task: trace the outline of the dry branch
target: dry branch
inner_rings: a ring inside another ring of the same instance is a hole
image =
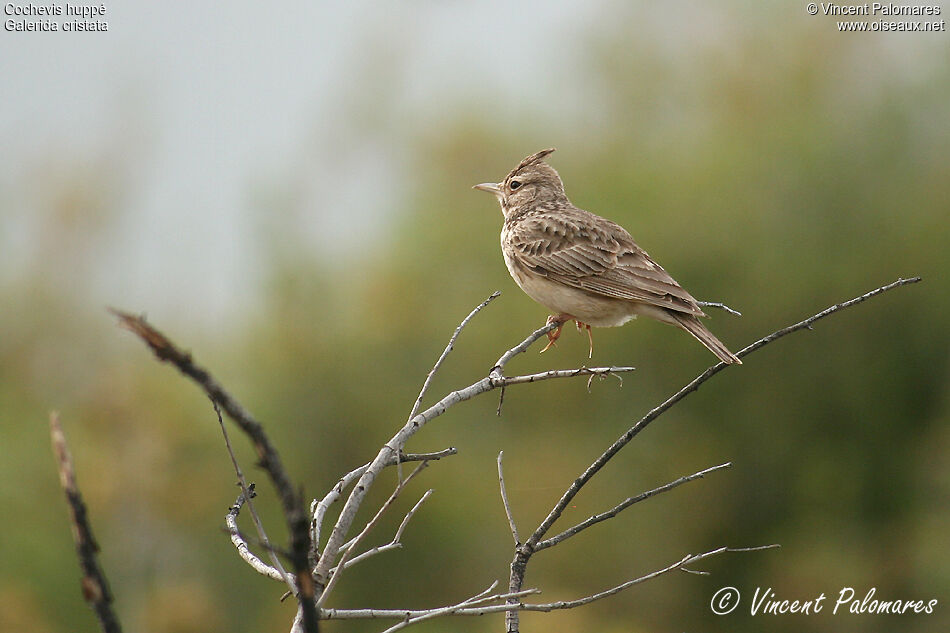
[[[314,573],[318,587],[325,587],[329,579],[329,573],[343,546],[348,532],[365,497],[380,472],[399,455],[408,440],[426,424],[440,416],[452,406],[498,388],[511,384],[519,384],[553,378],[563,378],[581,375],[609,375],[632,370],[626,367],[585,368],[555,371],[537,375],[508,378],[503,375],[504,368],[509,361],[555,327],[552,323],[537,330],[500,357],[486,377],[464,388],[451,392],[434,404],[413,416],[379,451],[375,458],[359,477],[344,505],[331,532]],[[485,301],[463,320],[447,346],[443,356],[450,351],[461,329],[489,300]],[[425,379],[428,384],[441,363],[441,359]]]
[[[485,300],[471,311],[468,316],[464,318],[454,331],[442,353],[428,374],[418,396],[415,401],[409,416],[410,421],[416,415],[435,375],[448,355],[454,348],[454,344],[465,327],[474,317],[477,313],[485,307],[492,301],[500,295],[500,291],[495,291]]]
[[[246,492],[242,490],[226,516],[226,524],[233,544],[237,550],[240,557],[252,567],[257,572],[280,582],[286,582],[287,574],[282,569],[278,569],[267,564],[251,552],[245,538],[240,532],[237,525],[237,518],[243,505],[256,494],[253,483],[246,487]]]
[[[688,554],[667,566],[597,593],[573,600],[547,603],[525,603],[519,599],[525,596],[540,593],[536,588],[513,593],[488,595],[495,585],[478,596],[486,595],[480,599],[476,596],[455,605],[430,609],[325,609],[320,612],[323,619],[401,619],[400,628],[422,620],[444,615],[477,616],[503,612],[526,611],[546,612],[576,608],[616,594],[635,585],[651,580],[674,571],[689,571],[685,566],[725,553],[735,553],[767,550],[780,547],[774,544],[759,547],[741,548],[720,547],[697,555]],[[472,602],[477,599],[481,602],[491,602],[510,599],[516,601],[503,604],[477,606]]]
[[[540,542],[581,489],[603,466],[649,424],[688,395],[698,389],[704,382],[730,365],[720,362],[709,368],[665,401],[647,413],[609,447],[579,476],[574,480],[539,526],[523,545],[517,547],[511,564],[509,590],[514,593],[522,588],[528,562],[533,554],[538,551]],[[903,285],[919,282],[920,276],[907,279],[902,278],[847,301],[834,305],[790,326],[776,331],[758,340],[741,350],[736,355],[742,358],[791,333],[804,329],[810,329],[813,323],[836,312]],[[519,629],[518,611],[510,611],[506,617],[507,633],[517,633]]]
[[[343,569],[346,569],[375,555],[398,548],[402,547],[401,538],[408,524],[411,519],[421,506],[432,494],[433,490],[429,489],[422,495],[416,503],[406,514],[397,529],[392,539],[389,543],[380,546],[374,547],[348,560],[343,563]],[[338,566],[332,570],[333,572],[340,567]]]
[[[49,417],[52,448],[57,462],[61,485],[64,491],[69,509],[70,519],[78,557],[83,576],[80,582],[84,599],[92,606],[98,618],[102,630],[106,633],[121,633],[121,625],[112,607],[113,598],[106,577],[98,562],[99,547],[93,535],[86,508],[76,481],[74,468],[72,459],[58,414],[54,412]]]
[[[182,373],[198,384],[205,392],[251,440],[259,459],[258,463],[268,474],[278,494],[291,538],[290,558],[293,567],[298,600],[301,608],[303,630],[307,633],[318,632],[317,612],[314,601],[314,587],[308,560],[310,545],[309,521],[303,505],[302,497],[297,493],[291,480],[283,466],[278,453],[260,423],[206,370],[195,363],[190,354],[181,350],[160,332],[147,323],[143,317],[115,310],[111,310],[122,326],[135,334],[147,344],[160,361],[171,363]]]
[[[731,463],[726,463],[708,468],[688,476],[685,476],[659,487],[629,498],[618,504],[609,510],[591,517],[551,538],[539,541],[535,547],[535,552],[555,545],[600,522],[616,516],[621,512],[634,504],[670,490],[683,484],[702,478],[708,474],[731,467]]]
[[[422,461],[409,476],[399,482],[393,492],[380,508],[371,520],[367,522],[362,531],[351,541],[343,552],[339,562],[331,573],[329,580],[317,602],[317,607],[321,607],[329,596],[345,570],[347,561],[365,536],[378,522],[381,517],[392,504],[410,481],[428,465],[428,461]]]
[[[341,497],[344,490],[357,480],[368,470],[372,463],[367,463],[351,471],[342,477],[324,497],[318,503],[315,499],[311,504],[313,547],[319,549],[323,520],[329,507]],[[456,455],[458,451],[454,446],[441,451],[429,453],[413,454],[400,453],[399,457],[393,457],[383,467],[392,466],[403,463],[423,461],[437,461],[444,457]]]
[[[238,461],[234,453],[221,412],[217,402],[211,400],[215,412],[221,429],[225,444],[238,480],[238,484],[242,491],[242,495],[228,513],[228,518],[233,518],[236,526],[236,519],[241,506],[240,501],[246,502],[260,540],[272,563],[273,567],[288,586],[292,594],[296,594],[297,590],[293,577],[286,572],[266,533],[262,522],[253,502],[254,495],[248,485]]]
[[[456,453],[454,447],[438,453],[407,455],[402,452],[408,440],[424,426],[459,403],[498,388],[556,378],[617,375],[634,370],[630,367],[610,367],[566,369],[512,377],[503,375],[507,363],[557,326],[553,323],[538,329],[500,357],[486,376],[464,388],[452,391],[424,410],[419,411],[433,379],[468,322],[499,294],[494,293],[462,319],[424,382],[406,423],[378,452],[374,460],[346,474],[319,502],[313,501],[309,520],[276,452],[259,423],[205,370],[140,317],[115,311],[122,325],[141,337],[160,360],[170,362],[199,385],[216,404],[251,438],[261,463],[276,487],[291,534],[291,555],[299,604],[293,631],[316,631],[318,616],[328,619],[353,618],[387,618],[401,620],[386,631],[395,631],[413,623],[445,615],[477,615],[505,612],[508,632],[518,632],[520,610],[547,611],[580,607],[676,569],[697,574],[686,566],[725,552],[754,551],[771,547],[733,549],[722,547],[697,555],[688,555],[661,569],[600,592],[576,600],[547,603],[524,603],[522,599],[538,590],[522,588],[527,565],[533,553],[551,547],[641,501],[729,466],[714,466],[630,498],[547,539],[543,538],[584,485],[615,455],[644,428],[728,365],[720,363],[711,367],[636,422],[575,479],[527,541],[521,544],[505,490],[501,453],[498,457],[499,487],[515,545],[507,593],[492,593],[495,586],[453,605],[421,610],[361,609],[346,610],[321,608],[346,568],[370,556],[398,547],[405,527],[429,493],[422,496],[403,519],[390,543],[356,554],[360,542],[409,481],[430,460]],[[358,511],[373,483],[384,468],[410,461],[423,462],[406,480],[400,480],[394,492],[356,537],[345,541]],[[792,332],[811,327],[813,323],[835,312],[902,285],[921,280],[901,279],[850,300],[830,307],[802,321],[764,337],[736,353],[741,358]],[[279,563],[272,568],[251,553],[236,527],[236,515],[253,494],[250,488],[242,484],[242,494],[227,516],[229,529],[241,556],[261,573],[277,579],[282,578]],[[328,509],[352,486],[322,553],[318,552],[321,528]],[[712,307],[730,308],[707,302]]]
[[[685,566],[701,561],[716,555],[729,552],[750,552],[778,548],[777,544],[763,546],[743,548],[720,547],[702,554],[694,555],[688,554],[678,561],[666,567],[608,589],[604,591],[571,601],[562,601],[544,604],[525,604],[520,606],[522,611],[547,611],[576,608],[616,594],[628,588],[676,570],[688,571]]]

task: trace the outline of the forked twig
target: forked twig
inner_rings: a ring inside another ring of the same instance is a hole
[[[268,538],[262,522],[252,501],[254,495],[247,484],[242,470],[234,453],[221,412],[216,401],[211,401],[221,429],[227,450],[237,477],[242,493],[239,501],[243,499],[249,510],[258,535],[272,563],[273,567],[280,575],[283,580],[288,586],[292,594],[296,595],[297,591],[294,581],[293,576],[286,572]],[[237,503],[229,510],[228,517],[232,517],[232,510],[241,506]],[[237,512],[234,512],[233,517],[236,529]]]
[[[256,556],[250,549],[247,542],[237,525],[237,516],[249,497],[255,497],[254,484],[247,485],[247,493],[242,491],[226,515],[227,530],[232,542],[241,558],[260,574],[285,584],[287,577],[287,573],[269,565]]]
[[[557,324],[551,324],[538,329],[500,357],[487,376],[464,388],[451,392],[434,404],[412,417],[379,451],[369,466],[359,477],[344,505],[330,534],[314,573],[318,585],[325,586],[329,578],[329,573],[346,540],[346,536],[365,497],[378,475],[386,465],[392,463],[410,438],[429,422],[439,417],[454,405],[508,384],[509,379],[503,375],[503,369],[510,360],[527,349],[542,336],[554,328]],[[601,368],[589,369],[582,368],[573,370],[561,370],[528,377],[517,377],[509,384],[518,384],[551,378],[560,378],[597,373],[607,374],[627,370],[627,368]]]
[[[585,471],[574,480],[538,527],[523,545],[517,548],[511,566],[509,591],[518,591],[522,586],[528,562],[541,541],[566,508],[589,480],[615,455],[649,424],[684,398],[713,376],[731,365],[721,362],[706,370],[662,403],[648,412],[590,464]],[[736,356],[742,358],[791,333],[804,329],[810,329],[813,323],[836,312],[903,285],[919,282],[920,276],[907,279],[900,278],[894,282],[875,289],[852,299],[827,308],[799,322],[763,337],[738,352]],[[512,611],[506,616],[508,631],[513,633],[519,630],[517,611]]]
[[[423,461],[403,480],[399,481],[394,491],[373,517],[343,552],[340,560],[330,578],[320,597],[317,601],[318,608],[324,604],[346,568],[346,563],[359,544],[366,535],[378,522],[381,517],[392,504],[409,482],[428,465],[428,461]]]
[[[688,476],[684,476],[678,479],[656,488],[627,499],[607,511],[592,516],[585,520],[553,537],[538,542],[535,548],[535,552],[555,545],[600,522],[616,516],[622,511],[639,502],[668,491],[681,485],[704,477],[714,472],[729,468],[733,465],[729,462],[705,469]]]
[[[697,555],[688,555],[661,569],[603,591],[576,600],[545,603],[523,603],[522,598],[538,590],[522,588],[528,561],[535,552],[551,547],[645,499],[730,466],[726,463],[714,466],[627,499],[612,508],[545,539],[547,533],[587,482],[618,452],[644,428],[728,365],[721,363],[712,366],[637,421],[574,480],[529,538],[521,544],[505,487],[501,452],[497,460],[500,492],[511,532],[516,544],[507,593],[493,594],[495,585],[454,605],[422,610],[336,609],[322,608],[345,569],[373,555],[398,547],[406,525],[431,492],[426,492],[406,514],[390,543],[357,554],[359,544],[412,478],[428,463],[424,456],[421,465],[397,485],[387,501],[355,537],[345,543],[346,536],[367,493],[382,469],[410,460],[401,452],[407,441],[425,425],[456,404],[492,390],[549,379],[579,376],[609,376],[634,370],[630,367],[611,367],[567,369],[510,377],[503,375],[507,363],[557,326],[553,323],[538,329],[503,354],[485,377],[464,388],[451,392],[423,411],[421,406],[436,374],[469,321],[499,294],[495,292],[462,320],[424,382],[406,423],[379,451],[373,461],[346,474],[322,500],[311,505],[310,520],[303,511],[302,500],[295,491],[261,425],[202,368],[141,318],[116,311],[121,323],[145,341],[160,360],[170,362],[199,385],[252,440],[261,462],[278,492],[291,533],[291,555],[300,604],[294,630],[316,631],[318,614],[324,618],[393,618],[401,621],[386,630],[390,633],[414,623],[444,615],[477,615],[506,612],[508,631],[517,632],[519,611],[546,611],[575,608],[615,594],[632,586],[675,570],[703,574],[687,567],[724,552],[756,551],[777,546],[734,549],[722,547]],[[806,319],[762,338],[736,353],[741,358],[792,332],[811,328],[815,322],[835,312],[902,285],[921,281],[919,277],[902,279],[826,309]],[[329,506],[349,487],[353,487],[312,573],[306,557],[312,542],[314,555],[319,542],[320,527]],[[250,558],[259,562],[266,576],[287,577],[247,552]],[[235,506],[235,518],[241,504],[252,496],[250,488],[242,483],[242,494]],[[704,302],[700,304],[739,314],[724,304]],[[315,600],[314,577],[321,593]],[[233,539],[237,533],[236,525],[229,524]],[[449,449],[433,455],[454,454],[454,449]]]
[[[777,544],[756,547],[740,548],[721,547],[696,555],[689,554],[662,568],[597,593],[573,600],[544,603],[527,603],[520,600],[527,595],[541,593],[536,589],[532,589],[489,596],[495,585],[475,596],[455,605],[430,609],[326,609],[321,611],[321,616],[325,619],[381,619],[386,618],[404,620],[397,626],[401,628],[420,621],[444,615],[479,616],[495,613],[526,611],[541,612],[571,609],[591,603],[619,593],[631,587],[675,571],[688,571],[685,566],[725,553],[734,553],[758,551],[779,548]],[[476,603],[493,602],[502,600],[511,600],[504,604],[490,604],[479,607]]]
[[[391,541],[386,544],[372,548],[350,559],[343,564],[343,568],[346,569],[375,555],[394,549],[402,547],[401,539],[402,535],[411,519],[424,502],[430,497],[434,490],[430,489],[425,492],[411,509],[406,514],[397,529]],[[339,566],[333,570],[335,573]]]
[[[533,549],[581,488],[597,472],[634,437],[654,420],[691,393],[697,390],[701,384],[730,365],[720,362],[710,367],[665,401],[651,410],[629,429],[590,465],[572,484],[525,544],[528,548]],[[909,279],[901,279],[845,302],[837,304],[797,323],[769,334],[737,352],[736,356],[742,358],[790,333],[808,328],[815,322],[840,310],[854,305],[874,296],[903,285],[920,281],[920,276]]]
[[[259,464],[267,473],[278,494],[291,539],[290,557],[293,567],[298,600],[301,611],[301,623],[305,633],[318,633],[317,611],[314,600],[314,585],[309,564],[310,541],[309,522],[303,503],[283,465],[278,453],[260,423],[204,368],[196,364],[190,354],[180,349],[142,317],[113,309],[109,309],[119,320],[120,325],[133,333],[146,343],[160,361],[171,363],[182,373],[193,380],[228,416],[251,440],[259,459]]]
[[[314,548],[319,548],[321,531],[324,517],[329,507],[341,497],[343,491],[362,476],[370,467],[372,463],[366,463],[343,476],[319,502],[315,500],[311,504],[313,543]],[[391,466],[401,463],[424,461],[437,461],[444,457],[453,456],[459,453],[455,447],[450,447],[437,452],[423,453],[400,454],[398,458],[393,457],[385,466]]]

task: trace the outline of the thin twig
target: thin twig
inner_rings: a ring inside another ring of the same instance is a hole
[[[398,630],[420,621],[450,614],[454,610],[470,605],[472,602],[483,598],[491,593],[497,585],[499,581],[495,580],[489,588],[455,605],[433,610],[425,614],[413,619],[408,618],[402,622],[386,629],[383,633],[393,633]]]
[[[667,484],[626,499],[609,510],[591,517],[551,538],[539,541],[535,548],[535,552],[555,545],[600,522],[614,517],[627,508],[639,502],[668,491],[681,485],[701,478],[714,472],[731,467],[732,463],[728,462],[705,469],[688,476],[684,476]]]
[[[269,565],[263,561],[250,550],[246,540],[237,527],[237,517],[246,500],[256,495],[253,482],[247,486],[247,493],[242,491],[226,516],[226,524],[232,543],[238,551],[239,556],[260,574],[285,584],[287,577],[287,573]]]
[[[498,594],[492,595],[491,593],[499,582],[496,580],[485,590],[457,604],[429,611],[414,618],[408,618],[402,622],[387,629],[382,633],[391,633],[421,621],[452,614],[462,609],[474,607],[477,605],[512,598],[517,598],[537,592],[536,590],[530,590],[521,592],[517,595],[507,594]]]
[[[121,625],[112,606],[113,598],[104,572],[98,562],[99,547],[92,533],[86,507],[76,481],[74,466],[63,429],[57,413],[51,412],[49,419],[52,449],[57,462],[61,485],[65,494],[69,511],[69,517],[76,546],[77,554],[83,576],[80,581],[83,596],[96,613],[101,630],[107,633],[121,633]]]
[[[735,310],[723,303],[719,302],[697,301],[697,304],[703,307],[711,307],[723,310],[735,316],[742,316],[741,312]]]
[[[281,575],[284,581],[288,586],[292,594],[296,595],[297,589],[292,575],[288,574],[281,563],[268,538],[263,525],[252,500],[255,495],[251,494],[242,470],[234,453],[220,409],[216,401],[211,399],[228,452],[242,492],[242,496],[248,507],[259,538],[268,554],[273,566]],[[234,516],[235,524],[237,515],[235,512]],[[232,508],[241,506],[235,504]],[[230,509],[227,516],[231,516]]]
[[[811,329],[813,323],[838,311],[852,306],[893,289],[905,285],[920,282],[922,278],[917,276],[908,279],[900,278],[896,281],[849,300],[830,307],[800,322],[775,332],[751,344],[736,354],[741,358],[778,339],[793,332],[804,329]]]
[[[503,451],[500,451],[497,458],[497,466],[500,492],[504,508],[508,521],[509,525],[514,541],[516,548],[521,542],[513,516],[507,494],[504,478],[502,461],[503,459]]]
[[[511,359],[524,352],[535,342],[543,336],[557,328],[559,324],[552,322],[534,331],[519,344],[505,352],[497,361],[489,373],[490,376],[496,376],[500,377],[504,368]]]
[[[417,414],[421,405],[422,401],[430,386],[434,376],[446,358],[453,349],[455,343],[461,332],[476,314],[501,294],[500,291],[495,291],[485,300],[471,311],[461,322],[455,329],[442,353],[428,374],[418,396],[415,401],[409,416],[410,421]]]
[[[678,561],[666,567],[621,584],[604,591],[575,600],[569,601],[561,601],[544,604],[523,604],[521,610],[532,611],[542,611],[547,612],[555,610],[576,608],[616,594],[635,585],[642,583],[673,571],[680,570],[687,565],[727,552],[745,552],[766,550],[780,547],[774,544],[765,546],[745,548],[735,548],[721,547],[698,555],[687,555]]]
[[[372,548],[352,558],[344,563],[343,568],[346,569],[375,555],[398,548],[402,548],[401,537],[410,520],[422,504],[433,493],[433,489],[428,489],[420,498],[417,502],[407,513],[398,527],[391,541],[386,544]],[[339,565],[331,571],[335,572],[339,567]]]
[[[376,525],[383,514],[389,508],[409,482],[428,465],[428,461],[422,461],[404,480],[400,480],[393,492],[359,534],[354,538],[349,547],[344,550],[336,567],[336,572],[332,574],[316,605],[318,609],[324,604],[346,568],[345,564],[358,545],[370,530]],[[328,552],[324,552],[325,557]]]
[[[259,459],[259,465],[267,472],[278,495],[291,539],[291,561],[294,569],[295,581],[298,590],[297,597],[301,608],[303,629],[307,633],[318,633],[317,612],[314,600],[314,585],[309,564],[310,542],[309,523],[301,495],[297,493],[293,484],[282,463],[278,453],[260,423],[205,369],[195,363],[190,354],[179,349],[164,335],[149,324],[143,317],[111,309],[121,326],[132,332],[145,342],[160,361],[172,363],[179,371],[193,380],[213,401],[217,402],[224,411],[251,440]]]
[[[311,505],[311,509],[313,529],[313,541],[314,547],[319,547],[323,520],[329,507],[339,499],[346,488],[362,476],[370,467],[372,463],[366,463],[343,476],[319,502],[314,500]],[[455,447],[450,447],[441,451],[428,453],[401,453],[398,459],[394,458],[384,466],[390,466],[402,463],[425,461],[437,461],[444,457],[453,456],[459,453]]]

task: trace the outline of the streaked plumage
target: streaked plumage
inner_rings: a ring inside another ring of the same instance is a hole
[[[551,318],[560,323],[575,320],[581,325],[604,327],[618,326],[641,314],[687,330],[725,363],[741,363],[698,319],[706,316],[694,298],[687,292],[637,244],[626,230],[617,224],[574,206],[566,196],[560,176],[542,159],[555,150],[547,149],[527,157],[500,183],[480,184],[476,188],[494,193],[500,202],[504,218],[500,243],[508,270],[518,285],[533,299],[555,313]],[[550,336],[552,343],[559,334],[559,329]]]

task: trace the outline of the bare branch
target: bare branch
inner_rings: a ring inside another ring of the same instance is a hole
[[[311,505],[313,529],[313,543],[315,548],[319,547],[323,520],[329,507],[341,497],[343,491],[366,472],[372,463],[368,463],[351,471],[342,477],[319,503],[315,499]],[[401,453],[398,459],[392,458],[383,468],[401,463],[424,461],[437,461],[444,457],[456,455],[459,451],[454,447],[450,447],[441,451],[429,453],[409,454]]]
[[[503,389],[512,385],[585,375],[591,379],[633,371],[633,367],[609,367],[556,370],[507,378],[502,374],[508,362],[557,326],[553,323],[538,329],[501,356],[485,378],[448,394],[425,411],[419,412],[435,376],[469,321],[498,295],[497,291],[473,310],[459,324],[425,380],[411,410],[408,421],[378,453],[373,461],[346,474],[321,501],[312,503],[309,530],[303,506],[262,426],[205,370],[142,318],[116,311],[121,324],[145,341],[160,360],[170,362],[203,389],[213,402],[242,491],[227,517],[231,538],[243,558],[264,576],[285,580],[293,591],[296,586],[299,605],[294,631],[317,631],[318,615],[343,618],[345,611],[320,609],[347,568],[374,555],[401,546],[401,536],[412,517],[431,492],[426,492],[404,517],[390,542],[356,555],[360,543],[409,482],[429,462],[425,459],[405,481],[401,481],[376,514],[352,540],[343,542],[371,485],[385,467],[409,460],[401,453],[407,441],[422,427],[458,403],[494,389]],[[709,468],[633,497],[544,541],[544,537],[585,484],[641,430],[725,367],[726,363],[715,364],[639,420],[577,478],[527,541],[522,545],[506,493],[501,452],[497,459],[500,493],[516,547],[507,594],[492,594],[497,582],[484,591],[454,605],[433,609],[412,611],[354,610],[349,617],[396,617],[402,621],[386,630],[390,633],[420,621],[445,615],[508,612],[508,631],[517,630],[519,610],[544,611],[575,608],[609,596],[673,570],[700,574],[687,566],[727,551],[754,551],[722,548],[682,559],[662,569],[578,600],[524,605],[520,599],[536,590],[521,590],[527,563],[534,552],[553,546],[602,521],[612,518],[633,504],[729,466],[725,464]],[[277,490],[291,534],[291,556],[296,576],[292,579],[283,569],[252,504],[253,490],[247,484],[232,449],[221,414],[221,408],[251,439],[261,462]],[[811,327],[817,320],[896,287],[921,280],[902,279],[825,310],[791,326],[774,332],[739,351],[737,357],[745,356],[790,333]],[[252,554],[235,523],[243,503],[248,504],[263,545],[275,565],[271,567]],[[322,556],[317,556],[321,526],[329,506],[350,486],[354,486],[337,520]],[[60,471],[75,520],[86,511],[74,508],[63,465]],[[719,302],[701,302],[702,306],[717,307],[734,314],[740,313]],[[92,587],[111,601],[103,580]],[[51,419],[54,446],[59,457],[55,422]],[[63,437],[61,462],[70,462]],[[314,578],[322,591],[315,597]],[[442,454],[454,454],[453,448]],[[87,588],[88,573],[83,586]]]
[[[510,377],[501,376],[496,379],[496,387],[505,387],[518,384],[527,384],[555,378],[567,378],[586,375],[592,378],[596,376],[601,378],[612,375],[634,371],[636,367],[622,366],[613,366],[609,367],[597,367],[591,368],[583,367],[575,369],[552,370],[533,374]]]
[[[452,606],[426,610],[372,609],[326,609],[321,611],[321,618],[326,619],[397,619],[404,620],[398,626],[403,627],[425,619],[446,615],[469,616],[478,616],[495,613],[519,611],[533,611],[546,612],[576,608],[616,594],[633,586],[677,570],[688,571],[685,566],[725,553],[732,553],[758,551],[777,548],[778,544],[757,547],[745,548],[735,548],[721,547],[698,555],[687,555],[665,567],[598,593],[574,600],[548,603],[524,603],[519,599],[527,595],[541,593],[536,589],[532,589],[488,596],[494,585],[487,590],[467,600]],[[504,604],[490,604],[478,607],[476,603],[496,602],[501,600],[515,600]]]
[[[554,328],[554,323],[538,329],[513,348],[501,356],[486,377],[464,388],[451,392],[425,410],[418,413],[383,446],[369,466],[361,475],[346,501],[339,515],[315,570],[314,575],[319,585],[326,586],[330,570],[339,553],[360,506],[379,473],[402,449],[408,440],[426,424],[438,417],[454,405],[505,385],[505,378],[502,373],[504,366],[516,355],[523,352],[534,342]],[[582,368],[577,370],[566,370],[548,377],[556,378],[590,374],[588,370]],[[529,381],[523,378],[518,384]]]
[[[500,451],[497,460],[497,464],[500,492],[505,512],[507,517],[514,541],[516,547],[521,544],[516,525],[513,517],[508,498],[504,479],[502,462],[503,458],[503,451]]]
[[[426,499],[432,494],[433,490],[429,488],[420,498],[404,517],[397,529],[392,540],[388,543],[384,545],[372,548],[360,554],[345,562],[342,568],[346,569],[370,557],[383,552],[402,547],[401,537],[411,518]],[[335,574],[339,566],[333,569]]]
[[[237,425],[251,440],[259,459],[259,464],[268,474],[277,492],[291,539],[291,557],[302,615],[302,627],[308,633],[318,632],[317,612],[314,600],[314,587],[309,564],[310,538],[308,523],[301,496],[296,492],[291,480],[283,466],[278,453],[260,423],[206,370],[195,363],[190,354],[181,350],[142,317],[112,309],[111,311],[119,320],[120,325],[132,332],[148,345],[158,359],[173,364],[179,371],[193,380]]]
[[[61,485],[65,494],[69,510],[69,516],[81,569],[83,574],[80,584],[83,596],[96,613],[101,630],[107,633],[121,633],[121,626],[112,606],[113,598],[104,572],[98,562],[99,547],[93,535],[86,508],[76,481],[74,466],[63,429],[57,413],[52,411],[49,419],[52,449],[57,462]]]
[[[321,611],[321,619],[404,619],[403,626],[434,617],[449,615],[480,615],[491,613],[503,612],[520,606],[498,605],[487,607],[476,607],[476,605],[511,599],[516,599],[526,596],[540,593],[539,589],[528,589],[513,593],[486,595],[498,585],[496,580],[488,589],[458,604],[430,609],[325,609]]]
[[[735,316],[742,316],[741,312],[735,310],[723,303],[719,302],[697,301],[697,304],[703,307],[713,307],[727,312]]]
[[[421,497],[403,519],[390,543],[356,554],[361,541],[391,505],[409,480],[427,464],[426,460],[404,481],[400,481],[387,501],[355,537],[346,543],[347,535],[370,488],[384,468],[410,460],[402,452],[409,438],[454,405],[492,390],[549,379],[581,376],[604,377],[634,370],[631,366],[567,369],[510,377],[503,376],[505,367],[514,358],[556,327],[556,323],[543,326],[503,354],[484,378],[449,393],[423,411],[422,404],[436,375],[465,327],[499,293],[494,293],[466,316],[453,333],[440,357],[427,375],[406,423],[379,451],[371,462],[346,474],[320,501],[312,503],[309,531],[301,502],[260,424],[202,368],[141,318],[116,311],[121,323],[145,341],[160,360],[170,362],[199,385],[252,440],[261,462],[277,489],[291,533],[294,570],[300,603],[294,631],[316,631],[318,615],[328,618],[386,617],[401,620],[387,631],[395,631],[416,622],[444,615],[476,615],[509,612],[508,630],[518,631],[517,613],[523,610],[542,611],[572,608],[593,602],[674,570],[703,574],[687,567],[722,552],[759,550],[766,548],[730,549],[725,547],[685,557],[667,567],[578,600],[524,605],[521,598],[537,590],[521,590],[528,561],[535,551],[552,547],[585,529],[614,516],[635,503],[729,466],[722,464],[679,479],[633,497],[550,538],[543,539],[562,512],[588,481],[621,449],[644,428],[726,366],[723,362],[712,366],[664,402],[647,413],[595,460],[570,486],[526,542],[521,544],[504,484],[501,453],[498,457],[499,487],[516,547],[507,594],[493,594],[494,586],[454,605],[424,610],[335,610],[322,608],[342,574],[349,567],[378,553],[399,547],[403,531],[430,491]],[[817,320],[898,286],[921,280],[903,279],[827,309],[803,321],[773,333],[740,350],[736,356],[743,357],[792,332],[811,327]],[[349,486],[353,487],[326,542],[325,552],[318,556],[321,526],[330,505],[337,501]],[[248,556],[259,563],[265,575],[280,577],[281,572],[251,555],[233,523],[232,539],[240,539]],[[724,304],[703,301],[703,305],[739,314]],[[315,561],[306,561],[312,542]],[[250,489],[245,486],[242,497],[251,498]],[[234,519],[242,504],[236,503],[234,515]],[[266,550],[273,552],[262,535]],[[442,454],[454,454],[454,448]]]
[[[218,404],[212,399],[211,401],[219,423],[230,458],[242,491],[242,498],[246,502],[259,537],[273,565],[289,588],[292,594],[297,595],[297,590],[293,577],[289,575],[283,567],[267,536],[262,522],[254,506],[252,499],[254,495],[250,491],[241,468],[234,453]],[[233,517],[236,529],[237,512],[233,513]],[[228,518],[232,518],[232,510],[228,511]],[[241,506],[236,503],[232,508],[240,508]],[[234,535],[232,531],[232,542],[234,542]]]
[[[665,401],[647,413],[609,447],[579,476],[574,480],[539,526],[523,545],[517,548],[511,564],[509,591],[518,591],[522,586],[528,562],[545,535],[582,488],[608,461],[654,420],[698,388],[707,380],[730,365],[720,362],[709,368]],[[900,278],[895,282],[882,286],[850,300],[834,305],[799,322],[768,335],[739,351],[736,355],[741,358],[788,334],[804,329],[810,329],[813,323],[836,312],[903,285],[920,281],[920,276],[908,279]],[[519,631],[518,612],[512,609],[506,616],[507,630],[511,633]]]
[[[427,376],[418,396],[415,401],[409,416],[410,421],[417,414],[423,399],[429,388],[433,378],[447,356],[453,350],[454,344],[461,332],[477,313],[501,294],[500,291],[495,291],[484,301],[473,309],[462,321],[457,327],[448,342],[444,350]]]
[[[621,449],[649,424],[688,395],[696,390],[707,380],[730,365],[720,362],[709,368],[661,404],[650,411],[628,430],[603,453],[574,481],[549,514],[524,545],[529,551],[533,550],[563,511],[584,485]],[[804,320],[762,338],[738,352],[736,356],[742,358],[786,335],[799,330],[810,328],[813,323],[833,313],[900,286],[920,281],[920,276],[909,279],[900,279],[890,284],[878,288],[848,301],[834,305]]]
[[[345,569],[347,560],[356,549],[358,545],[366,535],[378,522],[381,517],[392,504],[409,482],[428,465],[428,461],[422,461],[405,480],[400,480],[393,492],[387,500],[380,508],[372,519],[367,523],[363,529],[343,552],[339,562],[335,568],[336,572],[331,575],[326,586],[317,602],[317,608],[321,607],[329,596]],[[328,552],[323,552],[325,558]]]
[[[552,322],[536,330],[527,337],[519,344],[505,352],[497,361],[489,373],[490,376],[495,376],[500,377],[504,368],[510,360],[519,354],[524,352],[536,341],[546,334],[552,331],[558,327],[557,323]]]
[[[388,628],[382,633],[393,633],[398,630],[420,621],[451,614],[453,612],[470,605],[490,595],[499,582],[496,580],[485,590],[457,604],[438,609],[434,609],[427,613],[414,618],[407,618],[405,621]]]
[[[799,330],[806,329],[811,330],[813,323],[843,309],[850,307],[893,289],[905,285],[920,282],[922,278],[918,276],[907,279],[900,278],[894,282],[880,287],[854,298],[830,307],[802,321],[772,333],[748,346],[736,354],[741,358],[782,337]]]
[[[246,540],[240,532],[237,525],[237,517],[241,508],[249,497],[255,496],[253,483],[247,486],[247,492],[241,492],[226,516],[226,524],[233,544],[241,557],[258,573],[283,583],[288,581],[286,571],[268,565],[249,550]],[[292,593],[296,593],[296,588],[292,586]]]
[[[683,570],[685,566],[727,552],[745,552],[766,550],[780,547],[774,544],[765,546],[746,548],[734,548],[722,547],[697,555],[687,555],[678,561],[666,567],[621,584],[604,591],[572,601],[562,601],[544,604],[522,604],[520,610],[529,611],[547,611],[576,608],[616,594],[628,588],[676,570]]]
[[[683,484],[702,478],[708,474],[731,467],[729,462],[708,468],[688,476],[684,476],[676,480],[659,487],[629,498],[607,511],[593,516],[553,537],[538,542],[534,551],[539,551],[555,545],[600,522],[613,517],[634,504],[670,490]]]

